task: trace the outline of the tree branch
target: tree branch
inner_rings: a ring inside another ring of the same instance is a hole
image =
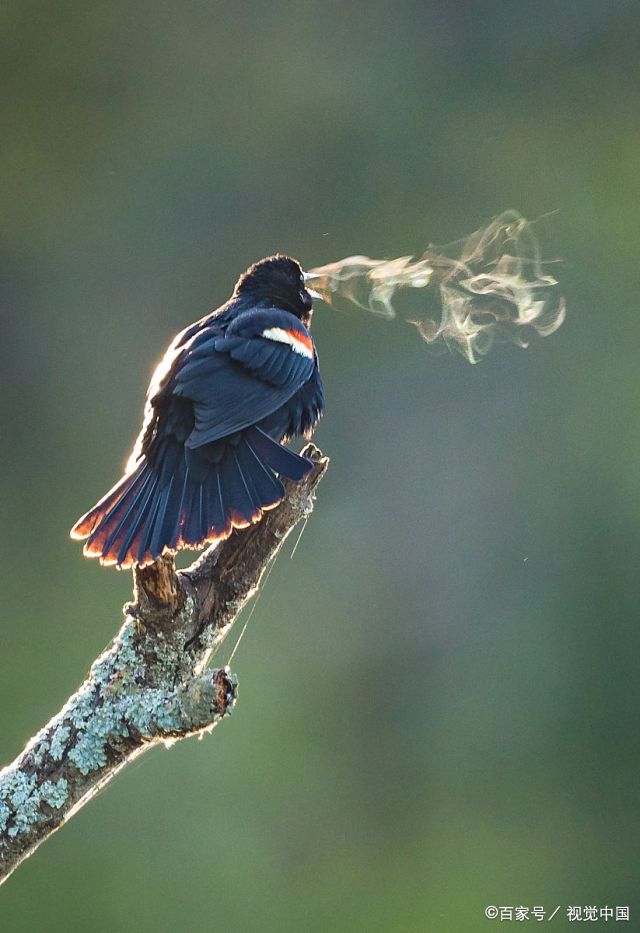
[[[312,443],[303,452],[314,461],[314,469],[299,483],[286,482],[286,497],[278,507],[265,513],[260,522],[236,533],[219,546],[212,546],[187,569],[176,573],[173,557],[164,557],[149,567],[134,570],[134,600],[124,607],[125,622],[111,644],[92,665],[87,679],[59,712],[27,745],[21,755],[0,773],[0,885],[20,863],[103,787],[125,764],[156,743],[167,743],[212,729],[235,704],[237,681],[228,669],[206,669],[213,649],[219,645],[248,599],[257,591],[264,571],[296,524],[312,512],[314,491],[330,463]]]

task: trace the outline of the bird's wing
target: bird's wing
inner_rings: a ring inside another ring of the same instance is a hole
[[[174,395],[189,399],[194,402],[195,426],[186,442],[187,448],[196,448],[255,424],[281,407],[310,379],[316,366],[315,351],[312,340],[307,330],[295,316],[279,309],[265,309],[246,312],[234,320],[223,335],[204,330],[186,347],[174,374],[172,390]]]

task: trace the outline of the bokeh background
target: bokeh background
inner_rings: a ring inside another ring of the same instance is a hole
[[[0,11],[2,77],[0,343],[0,758],[7,762],[64,701],[116,629],[131,577],[83,560],[67,528],[116,479],[137,429],[149,374],[174,332],[223,301],[246,264],[274,250],[290,251],[307,267],[355,253],[392,257],[463,236],[509,206],[532,218],[558,211],[537,228],[562,281],[571,313],[559,332],[525,351],[506,345],[474,367],[458,356],[432,356],[410,327],[321,308],[313,322],[327,389],[327,415],[315,438],[333,460],[294,560],[280,556],[234,663],[242,685],[237,712],[210,737],[151,752],[132,767],[18,870],[0,893],[0,928],[8,933],[94,931],[268,933],[272,931],[482,931],[485,905],[629,905],[637,929],[638,827],[638,617],[640,544],[638,238],[640,80],[635,66],[640,18],[637,4],[466,2],[171,2],[53,3],[10,0]]]

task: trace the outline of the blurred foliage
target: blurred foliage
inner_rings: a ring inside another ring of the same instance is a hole
[[[0,928],[8,933],[86,931],[390,931],[409,933],[485,930],[485,904],[629,904],[636,913],[638,792],[637,556],[640,549],[637,263],[638,143],[637,4],[467,2],[185,2],[8,2],[0,11],[2,225],[0,239],[1,606],[0,754],[7,761],[65,700],[114,631],[131,579],[87,562],[66,535],[72,521],[116,480],[137,428],[149,373],[173,333],[223,300],[247,263],[279,248],[310,266],[354,253],[393,257],[464,235],[509,206],[533,218],[558,210],[537,227],[565,287],[570,314],[561,331],[525,352],[507,345],[473,368],[458,357],[430,356],[410,327],[320,308],[314,323],[328,394],[328,412],[316,438],[334,461],[293,563],[284,555],[275,567],[234,664],[242,685],[237,713],[209,739],[149,753],[18,870],[0,894]]]

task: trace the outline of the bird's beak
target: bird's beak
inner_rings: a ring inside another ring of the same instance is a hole
[[[313,300],[321,300],[322,296],[319,292],[308,286],[308,283],[320,277],[317,273],[308,272],[304,272],[303,277],[305,284],[306,289],[309,294]]]

